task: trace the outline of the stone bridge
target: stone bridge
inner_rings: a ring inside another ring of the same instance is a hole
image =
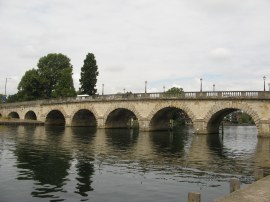
[[[125,128],[136,124],[140,129],[145,131],[169,129],[171,120],[174,119],[175,114],[184,114],[193,126],[194,133],[203,134],[214,133],[218,133],[220,124],[224,117],[234,111],[241,110],[252,117],[257,128],[258,136],[270,137],[270,92],[262,91],[223,91],[215,92],[186,92],[182,94],[175,95],[163,93],[118,94],[71,98],[12,103],[0,104],[0,116],[21,119],[26,119],[42,121],[46,124],[58,124],[68,126],[91,126],[99,128]]]

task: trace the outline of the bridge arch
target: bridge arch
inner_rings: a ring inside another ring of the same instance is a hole
[[[63,125],[63,127],[66,123],[65,118],[65,114],[62,110],[56,109],[54,109],[50,111],[47,115],[45,120],[45,124],[48,125]]]
[[[191,125],[192,124],[195,117],[191,110],[185,104],[179,103],[171,103],[169,104],[158,104],[151,112],[148,117],[150,121],[150,125],[149,126],[150,130],[167,130],[171,128],[173,124],[174,123],[170,123],[170,120],[174,120],[177,118],[182,117],[184,121],[188,121]]]
[[[241,110],[242,111],[248,114],[253,120],[257,128],[258,132],[259,133],[260,133],[260,129],[259,124],[260,118],[258,114],[249,106],[247,104],[229,103],[223,103],[222,105],[220,104],[213,106],[207,114],[205,118],[206,128],[207,133],[219,133],[219,127],[221,123],[221,122],[225,116],[235,111]]]
[[[124,107],[113,107],[108,110],[107,111],[104,117],[105,117],[105,128],[122,128],[139,127],[138,121],[141,117],[135,108],[136,107],[131,106],[128,106]]]
[[[88,126],[93,127],[97,126],[97,119],[95,114],[92,110],[86,109],[80,109],[76,111],[75,111],[72,116],[71,126]]]
[[[12,113],[11,111],[8,115],[8,117],[16,119],[20,119],[20,117],[18,113],[14,111]]]
[[[24,119],[31,120],[37,120],[37,117],[35,112],[31,110],[29,111],[25,114]]]

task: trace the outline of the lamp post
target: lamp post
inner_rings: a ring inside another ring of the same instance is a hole
[[[269,90],[270,92],[270,83],[268,83]]]
[[[145,81],[145,93],[147,93],[147,81]]]
[[[6,89],[7,83],[7,79],[6,77],[5,84],[5,98],[6,96]]]
[[[200,78],[200,92],[202,92],[202,80],[204,79]]]
[[[266,76],[263,76],[264,84],[264,92],[265,90],[265,84]]]
[[[163,86],[163,91],[165,94],[165,86]]]
[[[7,89],[6,91],[7,87],[7,80],[12,78],[6,77],[5,84],[5,97],[7,94]]]
[[[125,95],[125,88],[123,90]]]
[[[102,84],[102,95],[104,95],[104,84]]]
[[[215,84],[213,84],[213,92],[215,92]]]
[[[7,80],[11,78],[6,77],[5,84],[5,92],[4,97],[6,103],[7,93]]]

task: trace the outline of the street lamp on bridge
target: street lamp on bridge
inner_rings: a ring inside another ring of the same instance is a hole
[[[145,93],[147,93],[147,81],[145,81]]]
[[[265,84],[266,76],[263,76],[264,84],[264,92],[265,90]]]
[[[6,102],[7,94],[7,80],[11,78],[6,77],[5,82],[5,92],[4,96],[3,101]]]
[[[215,92],[215,84],[213,84],[213,92]]]
[[[204,79],[200,78],[200,92],[202,92],[202,80]]]
[[[104,95],[104,84],[102,84],[102,95]]]

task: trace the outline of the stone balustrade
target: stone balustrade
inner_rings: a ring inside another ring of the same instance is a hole
[[[13,106],[17,104],[22,105],[42,105],[59,103],[80,102],[103,101],[129,100],[152,99],[179,99],[183,100],[187,99],[220,99],[224,100],[229,99],[253,99],[257,100],[264,99],[270,99],[270,91],[206,91],[202,92],[184,92],[181,94],[170,94],[161,92],[153,93],[145,93],[123,94],[115,94],[99,95],[80,97],[73,97],[65,98],[51,99],[32,101],[13,103],[6,103],[1,105],[7,106],[12,105]]]

